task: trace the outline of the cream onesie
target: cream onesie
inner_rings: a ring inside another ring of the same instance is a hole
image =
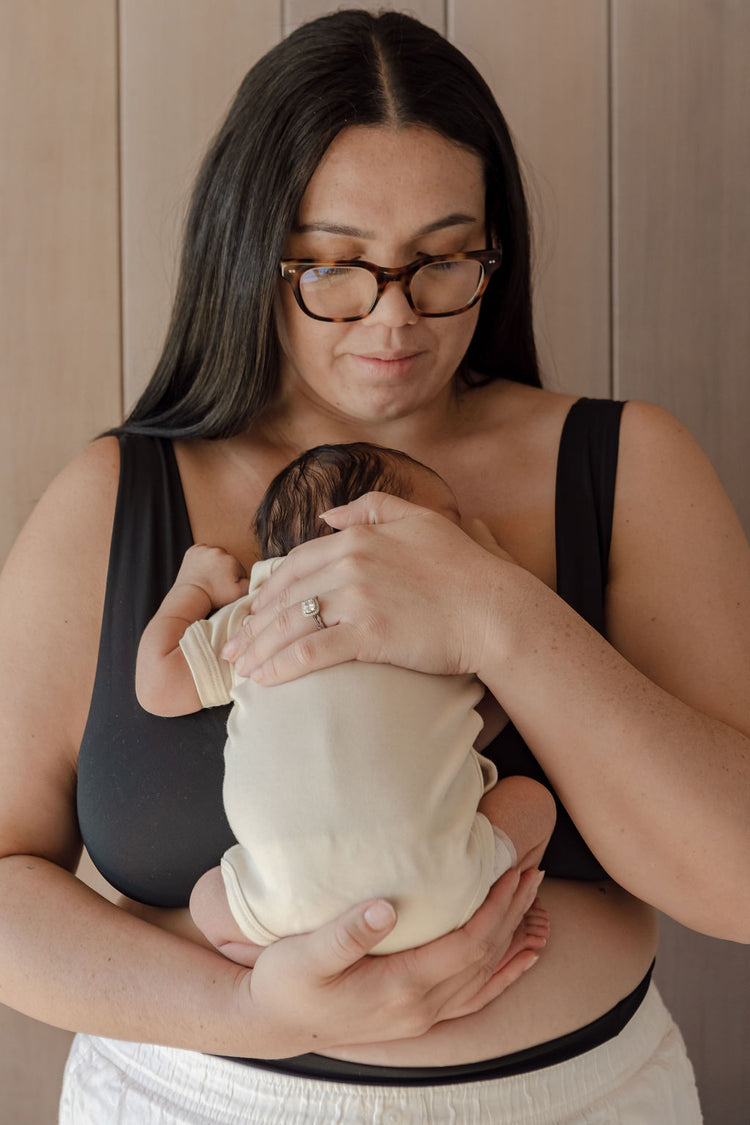
[[[483,901],[493,881],[516,862],[513,846],[476,808],[481,797],[498,780],[495,765],[472,748],[483,723],[475,709],[485,690],[475,677],[432,675],[384,664],[351,662],[312,672],[292,682],[266,688],[235,674],[234,666],[217,655],[248,614],[251,599],[281,559],[267,559],[253,566],[248,595],[189,627],[180,643],[204,707],[233,703],[227,727],[223,797],[228,821],[238,842],[222,857],[221,868],[231,912],[249,940],[265,946],[282,936],[314,930],[354,904],[375,896],[390,900],[399,914],[395,928],[373,951],[380,954],[416,947],[464,924]]]

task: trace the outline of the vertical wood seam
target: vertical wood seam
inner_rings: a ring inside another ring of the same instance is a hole
[[[125,290],[124,267],[123,193],[122,112],[122,7],[121,0],[114,0],[115,28],[115,127],[116,191],[115,210],[118,224],[116,244],[117,261],[116,270],[118,281],[118,320],[119,402],[120,420],[125,417],[125,320],[124,297]]]
[[[616,258],[615,167],[615,138],[614,13],[613,8],[616,0],[608,0],[606,16],[606,46],[607,56],[606,60],[607,120],[607,176],[608,242],[607,246],[609,287],[608,353],[609,365],[608,380],[610,398],[615,398],[619,382],[616,369],[616,328],[617,322],[616,309],[617,291]]]

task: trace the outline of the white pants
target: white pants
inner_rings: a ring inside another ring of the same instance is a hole
[[[463,1125],[700,1125],[702,1119],[693,1074],[680,1034],[652,985],[639,1010],[617,1037],[571,1060],[514,1077],[440,1086],[364,1086],[288,1076],[187,1051],[77,1035],[65,1070],[59,1125],[286,1125],[414,1125],[420,1123]]]

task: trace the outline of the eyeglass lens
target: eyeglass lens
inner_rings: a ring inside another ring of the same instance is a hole
[[[300,293],[305,306],[314,315],[333,318],[344,318],[360,316],[369,313],[376,299],[378,288],[375,276],[365,268],[354,266],[324,266],[307,269],[300,277]],[[482,281],[483,268],[480,262],[468,260],[430,262],[416,271],[411,280],[411,297],[416,310],[422,313],[447,313],[459,310],[470,303]]]

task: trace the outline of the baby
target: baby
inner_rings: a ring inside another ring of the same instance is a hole
[[[172,589],[143,634],[138,653],[136,688],[141,706],[157,715],[183,714],[232,702],[225,750],[224,805],[237,842],[197,883],[190,902],[193,919],[211,943],[238,963],[253,964],[258,948],[288,934],[314,930],[357,902],[374,897],[387,898],[397,910],[398,924],[373,952],[383,954],[420,945],[464,924],[482,903],[492,883],[511,866],[534,867],[541,858],[555,823],[555,801],[547,789],[527,776],[498,779],[495,765],[479,753],[506,720],[495,700],[478,715],[485,688],[473,675],[432,675],[389,665],[352,662],[313,672],[289,683],[267,688],[243,678],[219,655],[228,639],[241,627],[257,590],[294,546],[332,531],[319,514],[375,490],[394,494],[460,522],[455,496],[440,476],[403,453],[362,442],[310,449],[281,472],[270,485],[254,520],[263,559],[252,567],[248,592],[237,599],[240,565],[223,550],[201,546],[189,548]],[[317,599],[308,599],[299,609],[317,612]]]

